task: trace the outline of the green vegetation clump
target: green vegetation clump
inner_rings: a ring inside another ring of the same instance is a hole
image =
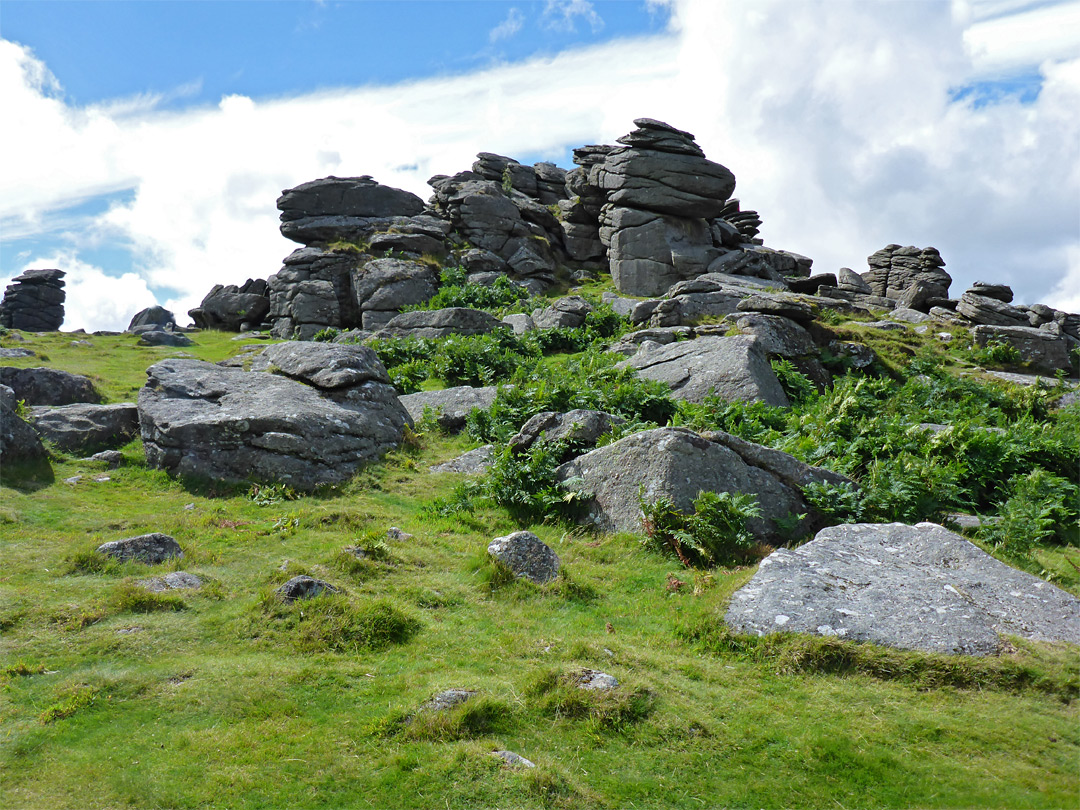
[[[747,561],[757,544],[747,525],[748,521],[761,516],[755,496],[739,493],[702,491],[695,500],[693,513],[687,515],[678,510],[669,498],[661,497],[650,503],[641,500],[643,516],[643,544],[652,550],[675,555],[685,567],[710,567]]]

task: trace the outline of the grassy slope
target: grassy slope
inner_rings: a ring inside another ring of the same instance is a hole
[[[428,475],[423,467],[468,448],[467,439],[428,435],[416,450],[396,455],[333,493],[259,506],[239,491],[192,489],[144,467],[138,441],[123,449],[129,464],[114,472],[71,458],[54,464],[54,481],[0,492],[0,650],[10,673],[0,691],[2,790],[4,807],[526,807],[557,806],[1056,807],[1076,805],[1080,748],[1074,650],[1026,644],[1012,659],[1047,677],[1046,689],[1008,689],[995,683],[996,663],[987,667],[985,688],[930,687],[924,680],[791,671],[780,660],[712,651],[676,632],[681,627],[714,623],[730,593],[750,575],[749,569],[695,577],[640,549],[634,537],[576,535],[552,526],[531,527],[559,553],[575,589],[513,585],[494,591],[484,551],[489,538],[516,528],[502,513],[424,521],[418,503],[451,490],[456,477]],[[272,617],[262,605],[284,561],[347,588],[350,605],[383,598],[423,626],[409,642],[373,649],[320,653],[300,644],[301,619]],[[153,530],[176,535],[187,553],[182,567],[209,581],[203,592],[183,595],[184,609],[138,613],[122,600],[124,581],[146,575],[134,564],[90,574],[71,560],[107,540]],[[111,402],[132,398],[149,363],[182,350],[135,348],[131,337],[90,338],[93,347],[70,346],[71,335],[52,335],[22,343],[49,356],[48,365],[94,375]],[[547,675],[584,667],[606,670],[643,699],[556,710],[542,687]],[[448,686],[481,689],[485,711],[455,715],[444,728],[399,728],[392,722]],[[348,571],[334,565],[337,552],[357,537],[398,525],[416,537],[390,543],[394,560]],[[215,361],[238,349],[227,335],[201,334],[190,354]],[[538,763],[536,771],[511,772],[489,753],[507,747]],[[669,572],[686,581],[676,593],[667,589]]]

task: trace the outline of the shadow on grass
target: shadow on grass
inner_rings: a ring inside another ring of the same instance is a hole
[[[26,461],[6,462],[0,467],[0,486],[8,487],[25,494],[36,492],[55,483],[55,475],[50,463],[46,458]]]

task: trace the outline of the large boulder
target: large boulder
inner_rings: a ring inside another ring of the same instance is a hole
[[[1000,343],[1015,348],[1023,361],[1035,370],[1054,375],[1058,370],[1069,372],[1072,368],[1069,352],[1070,346],[1069,338],[1058,330],[1052,330],[1052,324],[1048,327],[977,325],[972,331],[976,342],[981,348],[993,343]]]
[[[905,306],[927,312],[933,299],[947,299],[952,277],[942,268],[946,265],[937,249],[932,247],[921,248],[891,244],[868,257],[869,271],[862,276],[876,297],[898,300],[903,299]]]
[[[342,178],[331,176],[305,183],[283,192],[276,203],[280,213],[282,235],[306,245],[324,245],[337,240],[355,240],[365,238],[393,217],[410,217],[420,214],[424,208],[424,202],[413,193],[379,184],[369,176]]]
[[[484,311],[461,307],[452,307],[435,310],[424,310],[403,313],[392,318],[379,333],[380,337],[394,337],[407,336],[423,338],[440,338],[452,335],[470,335],[483,334],[506,327],[498,318]]]
[[[133,332],[140,328],[151,327],[159,329],[175,329],[177,325],[174,314],[166,308],[158,305],[141,310],[132,317],[126,331]]]
[[[594,447],[602,436],[611,432],[616,426],[626,423],[622,417],[597,410],[575,409],[565,413],[548,411],[539,413],[530,418],[507,443],[516,452],[524,451],[536,444],[566,442],[570,455],[577,455],[581,450]]]
[[[35,430],[16,413],[16,398],[11,388],[0,384],[0,468],[11,462],[32,461],[46,458],[48,454]]]
[[[133,560],[150,565],[160,564],[174,558],[182,558],[184,554],[178,542],[171,536],[157,532],[106,542],[96,549],[97,553],[123,561]]]
[[[429,410],[433,413],[440,428],[449,432],[457,432],[465,427],[467,417],[474,408],[485,410],[493,405],[498,389],[494,386],[479,387],[457,386],[435,391],[423,391],[400,396],[399,400],[406,409],[414,422],[418,422],[423,418],[425,411]]]
[[[133,403],[103,404],[91,404],[79,403],[57,407],[39,406],[30,408],[30,422],[39,435],[63,451],[75,454],[91,454],[103,449],[113,449],[125,444],[138,434],[139,426],[137,406]]]
[[[188,314],[198,328],[237,332],[245,326],[252,327],[260,325],[269,313],[270,309],[269,287],[264,279],[249,279],[242,285],[215,285],[204,298],[199,307],[189,310]]]
[[[668,383],[675,398],[702,403],[706,397],[712,395],[730,401],[761,402],[785,408],[790,405],[761,345],[753,336],[708,336],[689,341],[676,342],[666,346],[644,343],[635,354],[618,365],[636,370],[639,376]]]
[[[998,298],[988,297],[969,290],[965,292],[957,302],[956,311],[972,322],[977,324],[1010,327],[1025,327],[1030,325],[1029,319],[1025,312]]]
[[[519,578],[525,578],[537,584],[545,584],[558,577],[560,562],[558,555],[532,532],[518,531],[506,536],[494,538],[488,546],[487,550],[490,555],[505,565]]]
[[[0,325],[8,328],[35,332],[58,331],[63,322],[65,293],[63,289],[65,272],[58,269],[31,269],[14,278],[6,289],[0,307]]]
[[[0,385],[8,386],[13,390],[15,399],[23,401],[27,406],[36,405],[66,405],[76,403],[100,403],[102,398],[90,379],[84,376],[45,367],[23,368],[1,367],[0,372]]]
[[[432,267],[419,262],[398,259],[387,258],[372,260],[358,267],[352,274],[352,289],[354,298],[362,313],[362,327],[369,328],[380,326],[387,322],[403,308],[424,303],[436,293],[438,288],[438,275]],[[376,311],[381,317],[371,317]]]
[[[748,527],[761,542],[778,542],[782,535],[778,522],[805,515],[801,528],[811,532],[820,525],[820,518],[802,497],[802,488],[811,482],[838,484],[848,480],[841,475],[801,463],[792,456],[719,433],[706,437],[684,428],[660,428],[634,434],[583,455],[557,468],[559,481],[581,478],[580,490],[590,494],[586,519],[604,531],[642,532],[641,500],[651,504],[661,497],[669,498],[678,510],[690,513],[694,499],[703,491],[754,494],[761,509],[761,518],[751,520]]]
[[[174,473],[228,481],[277,480],[303,490],[347,480],[360,466],[399,445],[409,419],[375,354],[364,347],[314,343],[269,346],[260,360],[281,373],[250,372],[187,359],[170,359],[148,368],[148,382],[139,394],[139,415],[148,464]]]
[[[1002,646],[1001,635],[1015,635],[1032,640],[1080,642],[1080,600],[1042,580],[996,560],[960,536],[930,522],[910,526],[896,523],[843,525],[821,530],[813,541],[794,549],[779,549],[763,561],[753,579],[733,596],[725,621],[737,631],[760,635],[781,631],[803,632],[931,652],[982,655],[996,653]]]

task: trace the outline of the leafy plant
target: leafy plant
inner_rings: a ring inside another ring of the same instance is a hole
[[[643,516],[643,544],[654,550],[673,554],[687,567],[707,567],[744,560],[756,545],[753,534],[747,527],[747,521],[760,517],[760,510],[754,496],[743,493],[701,491],[694,502],[694,512],[688,515],[681,512],[669,498],[662,496],[649,504],[639,495]]]

